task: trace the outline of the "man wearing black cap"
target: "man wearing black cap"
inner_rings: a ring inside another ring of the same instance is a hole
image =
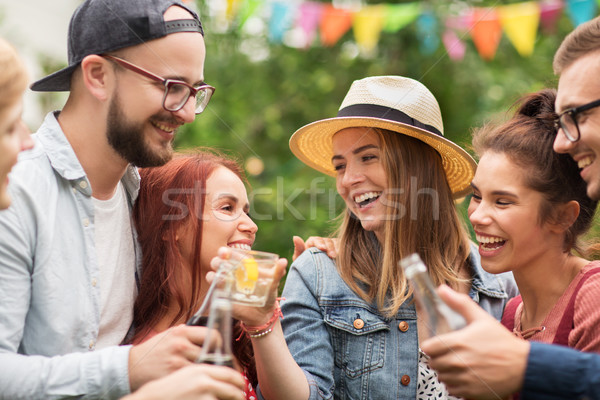
[[[49,113],[35,136],[36,147],[22,157],[10,178],[13,207],[0,215],[0,392],[0,398],[60,398],[65,397],[118,398],[148,382],[192,363],[199,354],[204,333],[203,328],[179,326],[137,346],[117,346],[124,340],[131,325],[140,255],[130,214],[140,184],[136,167],[160,166],[171,158],[173,138],[178,127],[193,120],[206,106],[215,88],[204,83],[203,71],[205,50],[202,27],[198,15],[177,0],[86,0],[75,12],[70,22],[68,44],[69,66],[34,83],[31,89],[39,91],[71,91],[62,111]],[[234,398],[241,393],[242,379],[232,369],[209,378],[220,382],[206,390],[216,398]]]

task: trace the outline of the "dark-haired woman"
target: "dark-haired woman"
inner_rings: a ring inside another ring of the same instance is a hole
[[[600,261],[590,262],[575,253],[585,255],[587,251],[579,239],[590,227],[597,203],[587,197],[585,182],[580,178],[578,166],[569,155],[554,153],[553,144],[556,135],[554,106],[556,97],[555,91],[547,89],[525,97],[514,116],[504,124],[485,126],[474,133],[473,145],[481,160],[472,183],[474,192],[468,211],[470,220],[476,233],[483,267],[487,272],[496,273],[512,271],[521,294],[507,303],[502,322],[518,336],[528,340],[565,345],[584,351],[600,352],[600,310],[597,306],[597,300],[600,296]]]

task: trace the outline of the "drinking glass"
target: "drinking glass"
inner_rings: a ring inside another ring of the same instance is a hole
[[[271,288],[276,270],[276,265],[279,258],[277,254],[253,250],[247,250],[232,248],[229,259],[223,261],[220,267],[226,271],[224,282],[224,289],[230,292],[231,301],[235,303],[251,306],[261,307],[265,304]]]

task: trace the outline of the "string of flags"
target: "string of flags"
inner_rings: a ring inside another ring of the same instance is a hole
[[[378,44],[382,34],[393,34],[414,23],[420,49],[423,54],[433,54],[442,44],[452,60],[457,61],[462,60],[467,50],[466,40],[471,40],[481,58],[487,61],[493,60],[502,37],[506,36],[521,56],[528,57],[533,53],[538,34],[550,34],[555,32],[558,19],[566,12],[574,27],[593,18],[597,12],[600,0],[550,0],[528,1],[490,7],[463,7],[461,11],[440,15],[425,2],[415,2],[396,4],[356,5],[343,7],[336,4],[311,1],[296,2],[275,0],[227,0],[225,7],[213,12],[231,28],[242,29],[250,19],[259,18],[265,21],[269,42],[290,44],[284,40],[292,30],[295,34],[294,47],[305,48],[317,46],[333,47],[350,30],[361,53],[372,54]]]

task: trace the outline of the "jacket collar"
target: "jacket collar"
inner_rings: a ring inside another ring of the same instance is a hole
[[[36,138],[42,145],[52,167],[60,176],[66,180],[73,181],[87,181],[87,188],[80,190],[85,194],[91,196],[91,189],[85,172],[57,120],[58,112],[49,112],[40,128],[36,134]],[[133,204],[137,197],[140,183],[140,177],[136,167],[130,164],[121,180]]]
[[[477,245],[471,242],[470,243],[470,252],[469,259],[471,267],[472,279],[472,286],[471,290],[496,298],[506,298],[507,296],[502,283],[500,279],[497,275],[486,272],[481,265],[481,258],[479,254]]]

